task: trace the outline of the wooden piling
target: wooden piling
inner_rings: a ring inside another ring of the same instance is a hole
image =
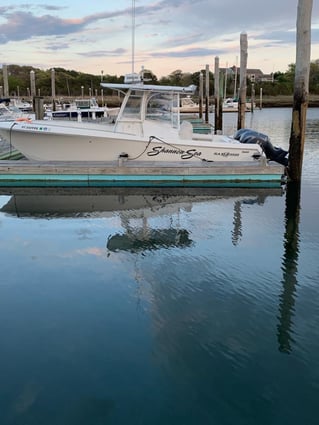
[[[53,67],[51,70],[51,92],[52,100],[54,100],[56,96],[56,92],[55,79],[55,70]]]
[[[43,107],[44,102],[43,97],[39,96],[34,96],[33,99],[33,110],[35,113],[36,120],[37,119],[42,120],[44,117],[44,105]]]
[[[259,102],[259,106],[260,110],[263,108],[262,97],[262,88],[260,88]]]
[[[214,76],[214,99],[215,103],[214,122],[214,133],[217,134],[217,133],[222,131],[223,124],[222,119],[222,101],[220,87],[220,82],[219,61],[219,57],[215,57]]]
[[[202,120],[203,114],[203,76],[202,71],[199,76],[199,118],[201,118]]]
[[[247,33],[243,32],[240,35],[240,80],[239,97],[238,114],[238,118],[237,129],[245,128],[245,120],[247,89],[247,85],[246,81],[247,75],[247,66],[248,48]]]
[[[8,75],[8,69],[6,64],[3,64],[2,68],[3,72],[3,85],[4,93],[3,93],[5,98],[8,98],[9,96],[9,92]]]
[[[255,90],[254,83],[252,83],[251,88],[251,113],[255,112],[254,111],[255,99]]]
[[[36,95],[36,91],[35,76],[35,72],[36,71],[32,70],[30,72],[30,83],[31,93],[31,97],[37,96]]]
[[[208,123],[209,121],[209,66],[207,63],[205,73],[205,122]]]
[[[291,131],[289,143],[289,153],[288,174],[291,181],[301,182],[303,156],[305,137],[306,119],[308,100],[310,61],[311,39],[311,17],[313,0],[298,0],[297,19],[296,48],[296,60],[293,103]]]

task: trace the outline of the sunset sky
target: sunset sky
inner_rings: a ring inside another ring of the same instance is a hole
[[[213,72],[215,56],[219,57],[220,67],[239,65],[240,33],[246,31],[248,38],[248,68],[259,68],[265,73],[287,70],[289,64],[295,62],[297,0],[271,0],[259,2],[254,0],[135,0],[135,25],[134,50],[132,46],[132,0],[104,0],[33,1],[28,3],[14,0],[0,2],[0,32],[1,54],[0,65],[5,64],[28,65],[43,69],[59,67],[98,75],[102,74],[121,75],[132,71],[132,55],[134,51],[134,70],[138,71],[143,67],[152,70],[158,78],[165,76],[178,69],[184,72],[195,72],[205,68],[207,63]],[[312,16],[312,37],[311,60],[319,59],[319,2],[314,1]]]

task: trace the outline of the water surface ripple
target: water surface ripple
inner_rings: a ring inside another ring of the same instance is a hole
[[[197,190],[190,194],[183,191],[112,190],[108,189],[85,190],[9,189],[0,195],[0,255],[2,278],[0,284],[0,425],[123,425],[195,425],[202,424],[225,425],[318,425],[319,365],[319,279],[318,252],[319,162],[318,158],[319,110],[309,110],[301,192],[292,186],[284,190]],[[270,135],[272,141],[284,147],[288,146],[291,118],[289,109],[255,110],[249,120],[254,128]],[[233,117],[227,116],[225,125],[229,128],[235,125]]]

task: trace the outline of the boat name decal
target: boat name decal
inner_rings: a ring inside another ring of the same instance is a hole
[[[50,129],[49,127],[45,126],[38,126],[27,124],[29,125],[21,125],[21,128],[26,130],[33,131],[49,131]]]
[[[195,149],[184,150],[176,148],[170,148],[159,146],[154,146],[151,151],[147,152],[148,157],[149,156],[156,156],[160,154],[173,154],[180,155],[181,159],[190,159],[194,157],[200,157],[202,154],[202,152]]]
[[[241,154],[233,152],[214,152],[214,156],[215,155],[226,157],[232,156],[233,157],[237,157]]]

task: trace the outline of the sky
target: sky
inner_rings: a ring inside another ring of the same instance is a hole
[[[123,75],[132,71],[139,72],[142,67],[151,71],[159,78],[167,76],[176,70],[193,73],[205,69],[207,64],[213,73],[215,57],[219,57],[219,67],[229,67],[240,64],[240,33],[247,32],[248,48],[247,68],[259,69],[266,74],[278,71],[285,72],[296,59],[296,24],[298,0],[84,0],[24,1],[11,0],[0,2],[0,67],[4,64],[28,65],[45,70],[58,67],[98,75]],[[311,40],[311,60],[319,59],[319,0],[313,0]],[[135,15],[131,14],[135,4]]]

